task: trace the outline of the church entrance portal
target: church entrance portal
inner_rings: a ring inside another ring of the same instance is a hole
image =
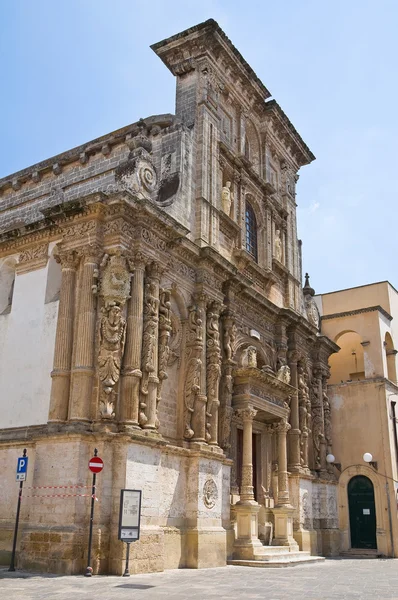
[[[376,525],[375,504],[373,484],[369,478],[361,475],[353,477],[349,482],[348,487],[349,515],[350,519],[351,548],[377,549],[376,536]]]

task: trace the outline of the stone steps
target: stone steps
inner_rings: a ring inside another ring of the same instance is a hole
[[[284,567],[310,563],[324,562],[324,557],[315,556],[311,556],[310,552],[300,551],[297,549],[284,546],[264,546],[261,548],[255,550],[254,559],[233,559],[227,562],[230,565],[257,567],[263,568],[272,567]]]
[[[285,555],[274,556],[272,559],[264,559],[264,557],[254,560],[231,560],[227,561],[228,565],[253,567],[260,568],[279,568],[295,566],[306,564],[318,563],[326,561],[324,557],[312,556],[308,553],[299,553],[291,553],[293,556]],[[296,556],[299,554],[304,554],[307,556]]]

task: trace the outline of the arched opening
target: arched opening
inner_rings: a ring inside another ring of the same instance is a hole
[[[330,356],[329,361],[331,369],[331,377],[328,383],[332,384],[349,381],[356,381],[365,379],[364,352],[361,342],[361,337],[355,331],[343,331],[334,340],[340,348],[340,351]]]
[[[391,336],[388,331],[385,336],[384,346],[386,354],[387,366],[387,375],[388,379],[394,383],[397,383],[396,364],[396,356],[397,352],[394,348],[393,341]]]
[[[257,237],[257,222],[255,214],[253,208],[250,203],[246,200],[245,217],[245,225],[246,233],[245,244],[246,250],[257,262],[258,258]]]
[[[45,296],[45,302],[46,304],[51,302],[58,301],[61,287],[62,271],[60,265],[56,261],[53,254],[51,254],[48,264],[47,277],[46,289]]]
[[[351,548],[377,549],[376,532],[376,522],[375,503],[373,483],[368,477],[361,475],[356,475],[348,482],[348,496],[351,544]]]
[[[251,163],[252,168],[258,173],[260,173],[260,139],[256,128],[252,122],[249,119],[246,123],[246,131],[244,151],[245,156]]]
[[[16,258],[9,258],[4,261],[0,268],[0,316],[11,312],[13,298],[15,278]]]

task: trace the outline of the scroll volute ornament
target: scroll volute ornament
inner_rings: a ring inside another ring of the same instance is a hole
[[[122,360],[124,351],[126,334],[126,321],[123,315],[123,309],[129,296],[130,288],[130,276],[126,260],[119,252],[110,256],[105,254],[101,263],[101,274],[99,292],[103,300],[102,313],[100,324],[98,370],[101,384],[100,413],[103,418],[113,418],[115,414],[115,387],[119,380]]]

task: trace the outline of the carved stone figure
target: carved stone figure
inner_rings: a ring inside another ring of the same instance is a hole
[[[275,259],[282,263],[283,252],[282,247],[281,234],[280,230],[275,231],[274,250]]]
[[[222,194],[221,198],[222,202],[222,208],[225,214],[229,215],[230,217],[232,202],[231,181],[227,181],[225,185],[222,189]]]
[[[219,326],[220,304],[216,302],[212,302],[207,312],[206,329],[207,337],[206,341],[207,383],[206,437],[208,442],[217,443],[218,431],[218,410],[219,402],[218,393],[221,374],[221,356]]]
[[[105,306],[116,304],[122,307],[130,296],[130,274],[127,266],[125,257],[119,252],[110,256],[105,254],[100,265],[101,269],[100,294],[104,300]]]
[[[158,317],[159,301],[157,297],[157,287],[155,282],[151,279],[145,284],[144,313],[143,341],[142,350],[142,372],[141,393],[143,396],[140,403],[140,424],[143,425],[147,422],[147,416],[145,415],[146,403],[144,398],[148,393],[148,383],[149,375],[155,371],[156,332],[158,325]]]
[[[101,416],[110,417],[114,416],[114,402],[109,398],[113,391],[115,386],[119,379],[120,375],[121,362],[124,350],[126,330],[126,322],[122,315],[120,306],[112,305],[105,310],[106,314],[102,317],[100,325],[100,348],[98,357],[99,375],[106,397],[101,403]]]
[[[203,501],[206,507],[206,508],[210,509],[214,508],[218,498],[218,491],[216,483],[213,479],[208,479],[205,483],[203,487]]]
[[[223,347],[225,354],[226,361],[232,364],[233,362],[233,355],[234,347],[236,336],[236,327],[233,316],[227,313],[225,314],[223,320]]]
[[[195,410],[195,406],[197,398],[201,391],[200,382],[202,363],[201,356],[203,347],[202,316],[201,309],[195,305],[189,308],[187,339],[187,361],[185,382],[184,389],[184,437],[189,440],[196,434],[192,426],[192,420]]]
[[[165,290],[161,290],[160,294],[159,309],[159,330],[158,353],[158,374],[159,382],[157,392],[157,406],[161,399],[161,391],[164,380],[168,378],[167,370],[167,366],[169,362],[170,348],[170,338],[172,330],[171,317],[171,312],[170,291]],[[157,421],[157,426],[159,425]]]
[[[303,468],[308,468],[308,436],[310,432],[311,406],[309,396],[308,375],[306,366],[300,362],[297,369],[298,375],[299,414],[299,427],[301,432],[300,441],[300,461]]]
[[[321,384],[321,378],[317,373],[313,380],[311,405],[312,409],[312,434],[314,454],[314,465],[317,470],[322,469],[322,459],[321,444],[325,442],[324,428],[323,405],[323,401],[320,388]]]
[[[245,349],[242,355],[242,367],[255,368],[257,368],[257,350],[254,346],[250,346],[246,349]]]
[[[279,369],[276,376],[277,379],[285,383],[290,384],[291,375],[289,366],[287,365],[282,365]]]

